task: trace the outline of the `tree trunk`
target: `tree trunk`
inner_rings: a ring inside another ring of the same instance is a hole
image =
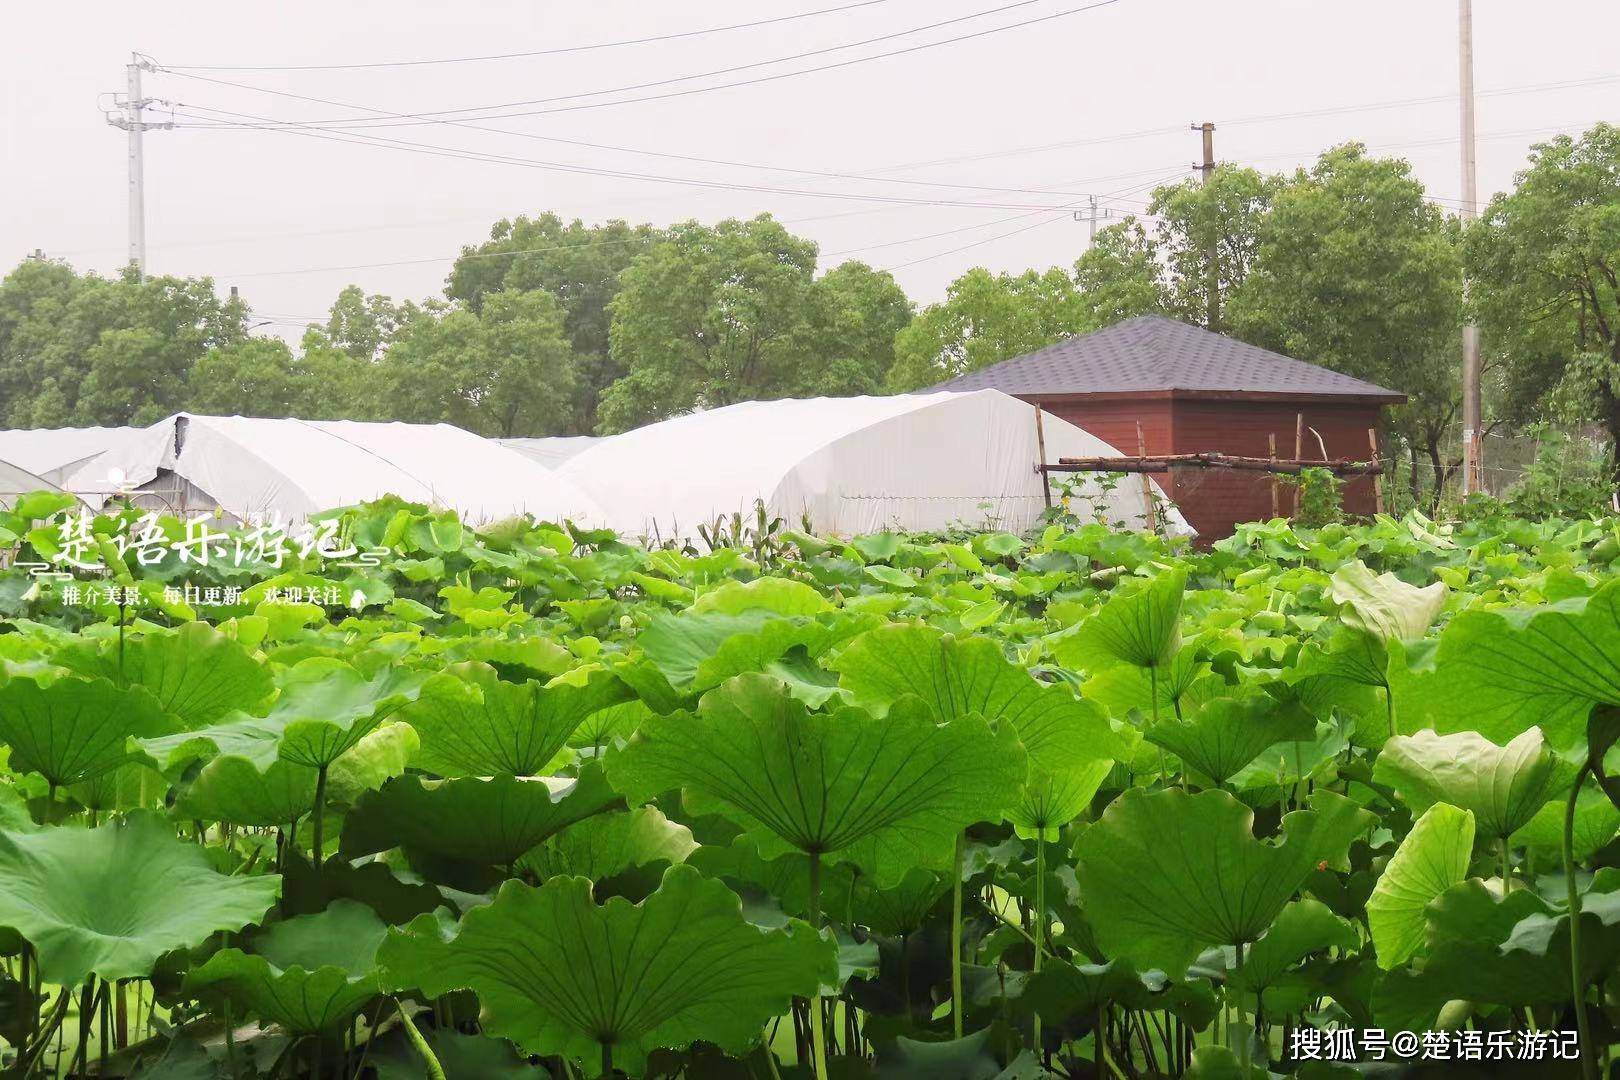
[[[1438,516],[1441,501],[1447,477],[1447,470],[1443,460],[1439,437],[1431,433],[1428,439],[1427,449],[1434,477],[1431,495],[1429,515],[1432,518]]]

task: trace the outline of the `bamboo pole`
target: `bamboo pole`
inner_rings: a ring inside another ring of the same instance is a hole
[[[1040,472],[1043,489],[1043,496],[1045,507],[1049,510],[1053,505],[1050,479],[1050,475],[1046,468],[1046,446],[1044,438],[1043,411],[1041,404],[1035,403],[1035,427],[1037,442],[1038,457],[1041,464]]]
[[[1373,475],[1382,469],[1381,462],[1338,459],[1325,461],[1283,460],[1208,452],[1193,453],[1156,455],[1149,457],[1130,456],[1114,457],[1061,457],[1057,463],[1044,466],[1048,472],[1094,472],[1155,473],[1183,467],[1232,469],[1291,475],[1308,468],[1320,468],[1339,475]]]
[[[1280,516],[1279,483],[1274,472],[1270,484],[1271,516],[1274,519]],[[1275,463],[1277,459],[1276,448],[1276,436],[1273,431],[1269,436],[1269,455],[1271,462]]]
[[[1144,502],[1144,519],[1150,531],[1158,533],[1157,517],[1153,499],[1152,484],[1147,472],[1143,471],[1141,475],[1141,489]],[[1142,458],[1146,458],[1145,439],[1141,423],[1139,419],[1135,423],[1136,428],[1138,455]]]
[[[1293,457],[1296,462],[1303,460],[1303,444],[1304,424],[1303,413],[1299,411],[1296,415],[1296,437]],[[1299,485],[1294,485],[1291,502],[1292,506],[1290,517],[1297,516],[1299,509],[1301,492]]]
[[[1375,498],[1375,513],[1383,514],[1385,509],[1383,491],[1382,472],[1373,474]],[[1381,463],[1376,429],[1368,428],[1368,435],[1372,461]]]

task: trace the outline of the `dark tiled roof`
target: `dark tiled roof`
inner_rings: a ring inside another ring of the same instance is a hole
[[[1404,400],[1403,394],[1162,316],[1141,316],[1086,335],[1070,338],[1024,356],[1013,358],[937,385],[936,390],[967,391],[991,388],[1017,396],[1182,390],[1306,395],[1383,397],[1393,402]]]

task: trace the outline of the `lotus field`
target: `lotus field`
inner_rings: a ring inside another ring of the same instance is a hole
[[[1417,516],[1311,530],[1263,522],[1203,552],[1060,517],[1035,534],[873,535],[841,541],[768,530],[743,546],[649,551],[606,534],[516,520],[476,530],[422,507],[386,501],[331,515],[328,535],[369,558],[253,557],[201,558],[182,521],[131,511],[84,521],[50,496],[30,496],[0,520],[13,565],[0,576],[0,1020],[7,1075],[180,1077],[961,1078],[1356,1075],[1334,1033],[1351,1033],[1364,1060],[1395,1044],[1548,1051],[1527,1075],[1599,1076],[1620,1036],[1620,843],[1620,531],[1613,523],[1492,519],[1444,527]]]

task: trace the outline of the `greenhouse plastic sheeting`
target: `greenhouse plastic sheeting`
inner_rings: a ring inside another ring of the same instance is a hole
[[[5,460],[0,460],[0,504],[9,504],[15,496],[37,491],[46,491],[55,490],[57,486],[39,475]]]
[[[619,435],[568,460],[555,473],[585,489],[606,512],[604,523],[624,534],[658,540],[695,538],[697,528],[734,513],[752,514],[757,499],[792,529],[807,523],[816,532],[851,535],[882,530],[938,531],[958,524],[1021,531],[1035,524],[1044,508],[1033,406],[993,389],[974,392],[748,402],[679,417]],[[1095,478],[1084,478],[1069,509],[1087,521],[1096,513],[1108,522],[1143,528],[1144,510],[1141,484],[1124,482],[1105,492]],[[1080,428],[1047,414],[1043,421],[1048,462],[1063,456],[1116,455],[1117,450]],[[1166,515],[1173,531],[1192,532],[1173,508]]]
[[[501,445],[518,452],[540,464],[553,469],[588,449],[605,441],[605,437],[582,435],[577,436],[529,437],[501,438],[497,440]]]
[[[390,495],[459,512],[468,522],[486,522],[526,512],[541,520],[600,520],[603,512],[577,487],[512,450],[452,425],[199,416],[180,413],[144,430],[140,439],[101,454],[76,472],[64,487],[92,494],[114,487],[143,490],[162,508],[180,511],[220,508],[239,520],[274,517],[295,522],[313,513]]]
[[[88,427],[82,428],[26,429],[0,430],[0,459],[39,476],[53,485],[59,485],[91,459],[111,448],[137,441],[145,429],[128,427]]]

